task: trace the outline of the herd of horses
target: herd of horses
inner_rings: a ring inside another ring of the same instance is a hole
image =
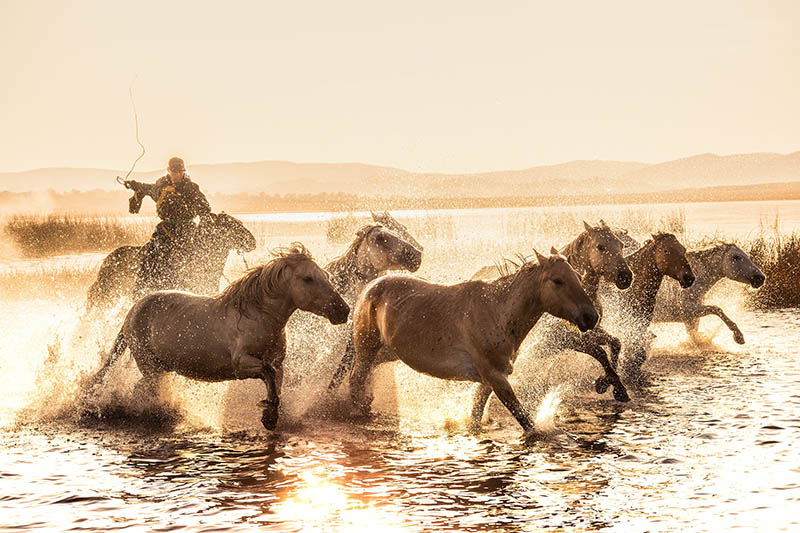
[[[180,287],[165,287],[136,301],[129,310],[108,357],[90,381],[90,389],[98,385],[128,347],[142,375],[135,393],[155,397],[160,382],[170,371],[200,381],[262,379],[268,395],[260,404],[264,428],[276,428],[286,352],[286,323],[297,309],[322,316],[334,324],[345,324],[346,349],[327,389],[334,391],[349,375],[349,394],[355,411],[368,415],[373,400],[368,378],[379,364],[399,360],[415,370],[437,378],[477,383],[470,419],[470,429],[478,432],[487,400],[493,392],[528,434],[534,431],[533,419],[518,399],[508,379],[523,340],[541,319],[537,348],[553,354],[568,349],[587,354],[601,364],[604,374],[595,380],[595,392],[603,394],[612,387],[614,400],[626,403],[631,398],[622,380],[636,381],[653,335],[647,331],[652,321],[682,321],[694,339],[700,317],[715,313],[730,328],[737,343],[745,342],[740,329],[719,307],[703,304],[703,297],[723,277],[759,288],[766,277],[739,247],[727,243],[689,252],[672,233],[656,233],[642,245],[602,221],[595,227],[584,222],[584,231],[561,249],[485,267],[467,281],[446,286],[395,271],[417,272],[424,249],[398,221],[386,213],[372,213],[375,223],[361,228],[343,255],[321,268],[301,243],[275,252],[272,260],[255,268],[217,294],[228,251],[252,251],[256,239],[234,216],[218,214],[197,231],[207,239],[188,251]],[[86,300],[89,308],[105,305],[132,292],[133,274],[140,259],[134,247],[123,247],[111,253],[103,262]],[[601,295],[609,294],[628,332],[622,341],[603,328]]]

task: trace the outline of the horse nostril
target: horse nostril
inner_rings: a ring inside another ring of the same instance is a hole
[[[632,273],[628,272],[623,272],[618,275],[617,280],[617,284],[618,288],[624,289],[630,287],[632,280]]]
[[[754,288],[758,288],[762,286],[764,284],[765,280],[765,276],[762,274],[758,274],[753,277],[751,284]]]

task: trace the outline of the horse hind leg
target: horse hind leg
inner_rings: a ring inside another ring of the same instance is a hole
[[[379,363],[378,353],[383,348],[379,332],[375,330],[354,335],[354,361],[349,383],[351,401],[360,414],[365,416],[370,413],[373,395],[367,388],[367,381],[373,370]]]
[[[480,382],[475,392],[473,398],[473,402],[469,424],[469,431],[472,433],[478,433],[481,428],[482,417],[485,410],[485,407],[492,392],[491,386]]]

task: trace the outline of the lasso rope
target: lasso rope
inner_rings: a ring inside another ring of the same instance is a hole
[[[136,75],[129,86],[129,95],[133,110],[135,122],[135,130],[136,140],[141,149],[141,154],[136,158],[124,179],[117,175],[116,181],[124,186],[139,160],[145,155],[145,147],[139,137],[139,133],[138,114],[136,108],[132,90],[134,84],[136,80]]]

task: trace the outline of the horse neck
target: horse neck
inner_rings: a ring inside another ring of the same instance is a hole
[[[581,283],[587,295],[596,306],[600,304],[597,295],[601,277],[593,268],[586,252],[586,241],[588,238],[588,233],[584,231],[579,236],[566,246],[565,246],[561,252],[566,258],[568,262],[578,274],[582,276]]]
[[[245,319],[254,321],[258,323],[281,329],[285,326],[291,315],[298,309],[288,298],[284,297],[264,295],[259,302],[251,302],[244,308],[240,308],[231,304],[231,302],[220,302],[226,309],[233,308],[240,320]]]
[[[655,255],[655,245],[651,244],[640,249],[626,258],[627,263],[633,274],[633,281],[630,288],[626,292],[636,311],[644,314],[648,317],[652,316],[655,304],[655,299],[664,276],[656,266]]]
[[[352,247],[341,257],[332,261],[326,265],[325,270],[331,275],[334,288],[339,292],[351,292],[357,289],[376,277],[378,274],[369,262],[359,257],[359,251],[361,248],[361,244],[358,246]]]
[[[722,261],[725,251],[724,247],[716,246],[706,250],[699,250],[687,252],[687,256],[695,276],[695,280],[692,286],[684,290],[689,291],[693,295],[702,297],[718,282],[725,277],[722,268]]]
[[[585,250],[586,250],[585,244],[589,234],[585,231],[563,248],[561,252],[566,258],[569,263],[579,275],[590,274],[595,274]]]
[[[496,280],[490,284],[494,289],[493,294],[486,303],[495,307],[499,323],[503,326],[506,332],[512,336],[516,349],[518,347],[539,319],[543,313],[538,295],[541,284],[541,267],[534,265],[525,267],[516,273]]]

